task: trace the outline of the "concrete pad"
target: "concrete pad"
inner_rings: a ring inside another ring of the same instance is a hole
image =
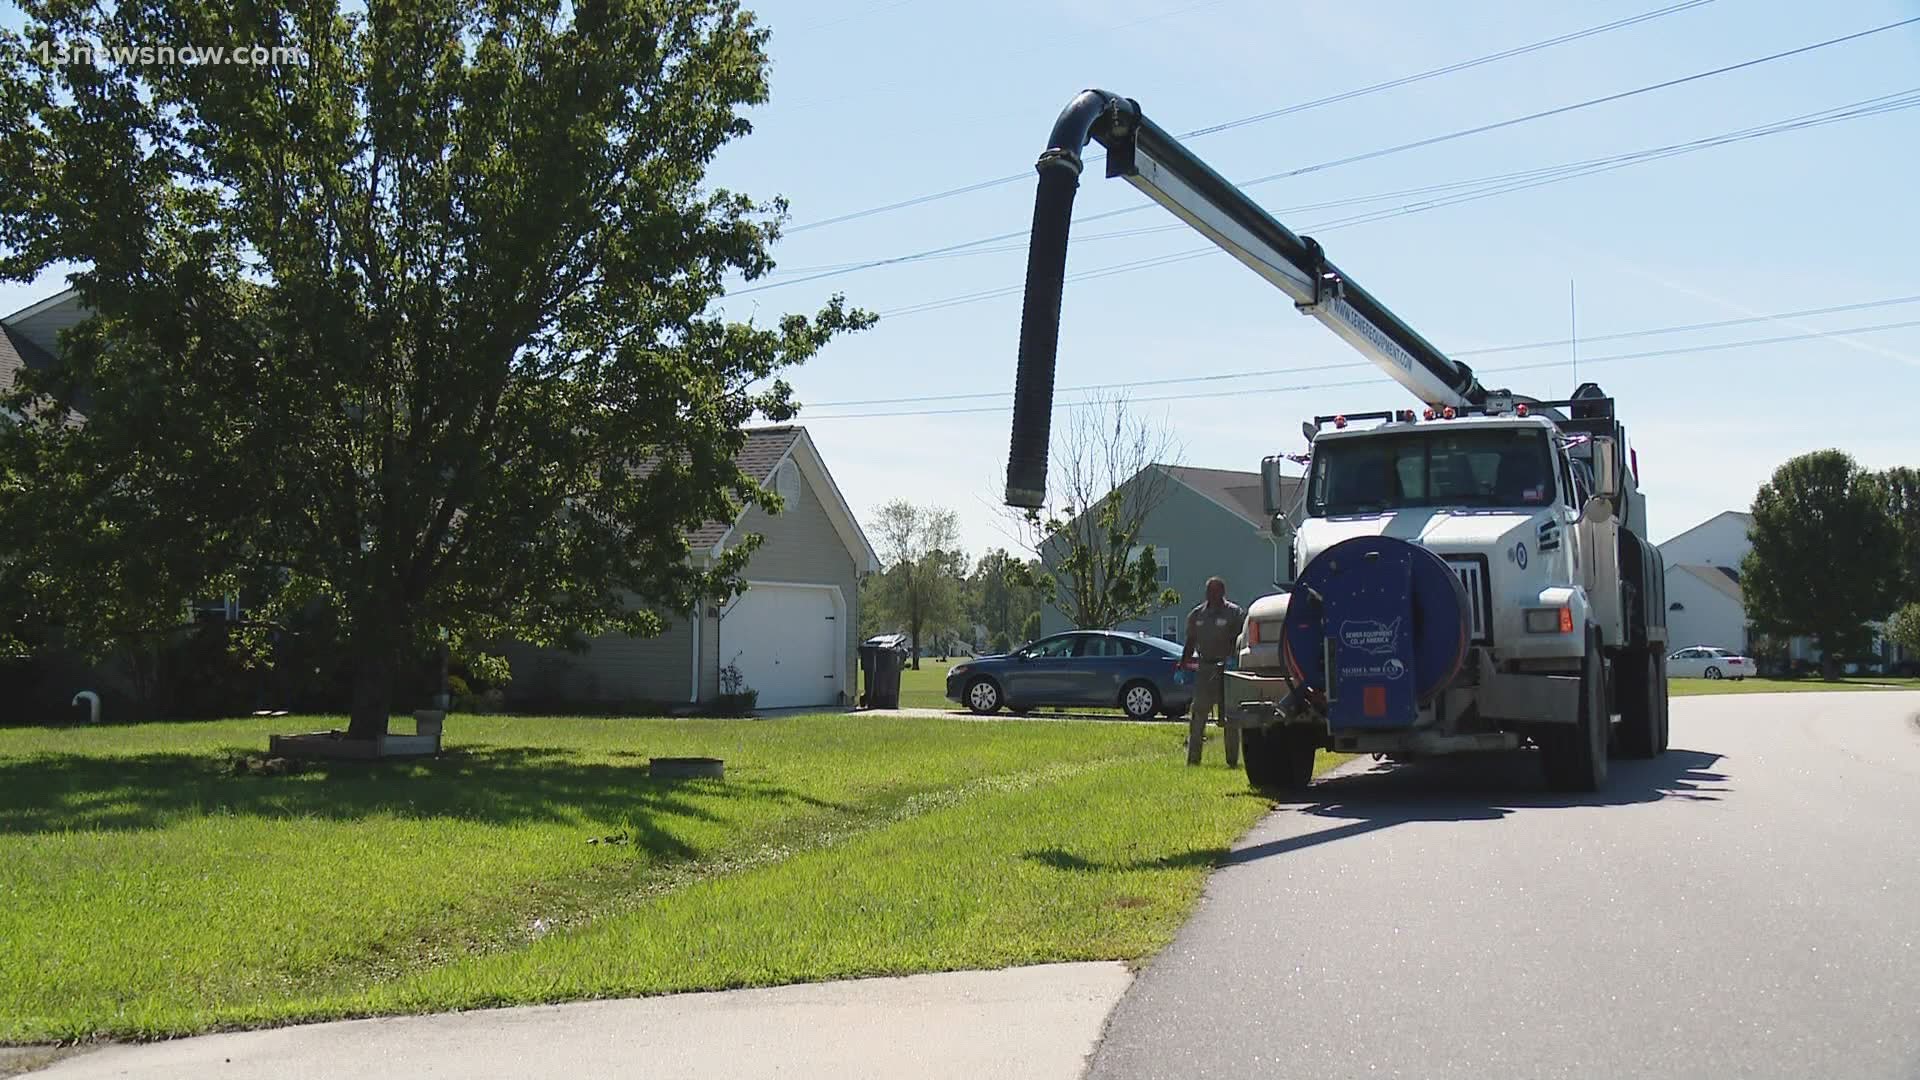
[[[542,1078],[573,1080],[643,1076],[653,1080],[755,1077],[806,1078],[928,1078],[1072,1080],[1081,1076],[1108,1014],[1132,980],[1126,966],[1115,962],[1046,965],[989,972],[946,973],[731,991],[351,1021],[212,1035],[151,1044],[115,1045],[61,1061],[32,1076],[68,1080],[136,1076],[153,1080],[340,1080],[365,1077]]]

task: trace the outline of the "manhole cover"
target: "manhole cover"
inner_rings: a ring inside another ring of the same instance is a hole
[[[709,757],[650,757],[649,772],[653,778],[674,779],[707,778],[724,779],[724,759]]]

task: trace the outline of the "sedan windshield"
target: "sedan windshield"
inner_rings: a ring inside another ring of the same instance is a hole
[[[1435,430],[1430,428],[1420,432],[1327,440],[1314,448],[1308,509],[1313,516],[1342,516],[1413,507],[1527,507],[1546,505],[1555,499],[1552,456],[1544,431],[1534,428],[1512,428]]]

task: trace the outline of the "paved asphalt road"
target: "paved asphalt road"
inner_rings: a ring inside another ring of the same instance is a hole
[[[1216,874],[1196,916],[1121,1000],[1090,1070],[1094,1078],[1315,1077],[1503,1078],[1590,1077],[1920,1077],[1920,727],[1920,693],[1856,692],[1680,698],[1673,703],[1673,750],[1655,762],[1615,761],[1611,786],[1598,797],[1544,795],[1532,759],[1519,755],[1358,769],[1316,784],[1305,803],[1272,815],[1243,840],[1232,863]]]

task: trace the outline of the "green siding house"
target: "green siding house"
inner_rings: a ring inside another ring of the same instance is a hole
[[[1287,545],[1272,534],[1264,511],[1260,473],[1154,464],[1122,485],[1122,490],[1157,489],[1160,497],[1144,519],[1139,543],[1153,546],[1163,582],[1179,593],[1180,602],[1111,629],[1145,633],[1178,641],[1184,637],[1185,614],[1204,599],[1204,583],[1216,574],[1226,580],[1229,598],[1244,607],[1257,597],[1279,591],[1290,582]],[[1042,634],[1052,634],[1073,628],[1067,616],[1054,606],[1044,606],[1041,619]]]

